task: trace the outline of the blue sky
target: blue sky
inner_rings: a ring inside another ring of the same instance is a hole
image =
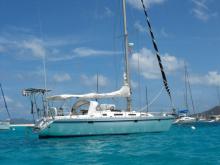
[[[42,57],[46,57],[47,87],[53,90],[52,94],[69,93],[80,93],[96,91],[96,74],[99,74],[100,91],[106,92],[118,89],[122,85],[123,63],[123,36],[121,6],[121,2],[117,0],[84,0],[64,1],[58,0],[36,1],[22,0],[18,1],[6,0],[0,0],[0,80],[3,86],[9,107],[13,117],[29,117],[29,101],[21,95],[22,89],[29,87],[44,87],[43,68]],[[176,107],[180,109],[184,107],[184,60],[187,64],[191,82],[193,95],[197,111],[203,111],[218,104],[217,88],[220,84],[220,69],[219,60],[220,28],[219,13],[220,2],[216,0],[144,0],[148,7],[150,18],[165,68]],[[131,76],[133,93],[133,105],[135,109],[145,105],[145,86],[148,87],[150,101],[159,93],[162,87],[162,83],[158,65],[152,47],[151,41],[147,32],[144,14],[138,0],[127,0],[127,12],[129,39],[134,45],[130,59]],[[169,102],[165,90],[157,101],[152,105],[151,109],[168,108]],[[1,98],[0,107],[3,112],[3,102]],[[2,111],[0,116],[4,116]]]

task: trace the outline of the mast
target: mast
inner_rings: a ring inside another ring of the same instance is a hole
[[[187,79],[189,90],[190,97],[193,110],[194,115],[196,113],[195,108],[194,102],[193,99],[191,87],[189,78],[190,76],[188,71],[187,70],[187,66],[186,69],[186,73]]]
[[[217,95],[219,103],[219,107],[220,105],[220,87],[218,85],[217,88]]]
[[[185,79],[185,105],[187,110],[189,110],[188,103],[188,95],[187,82],[187,69],[186,64],[184,61],[184,65]]]
[[[97,72],[96,79],[96,91],[98,94],[99,90],[99,74]]]
[[[147,112],[149,112],[149,108],[148,97],[148,89],[146,85],[146,102],[147,108]]]
[[[124,0],[122,0],[123,4],[123,15],[124,31],[124,42],[125,58],[125,75],[126,73],[125,78],[125,84],[127,84],[131,90],[130,84],[129,69],[128,53],[128,35],[127,28],[126,13],[126,1]],[[131,111],[131,96],[130,96],[128,97],[127,98],[127,111]]]
[[[100,92],[99,91],[99,76],[97,71],[96,78],[96,93]],[[96,100],[97,101],[98,101],[97,97]]]
[[[10,120],[11,120],[11,118],[8,108],[4,94],[1,83],[0,82],[0,86],[2,95],[4,102],[7,113]]]

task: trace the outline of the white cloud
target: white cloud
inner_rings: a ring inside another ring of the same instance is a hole
[[[43,45],[42,40],[38,39],[37,40],[36,38],[31,40],[25,41],[20,45],[20,46],[25,49],[30,50],[32,54],[36,57],[44,57],[46,53],[46,51]]]
[[[206,5],[206,0],[192,0],[193,3],[199,8],[204,9],[208,9],[208,7]]]
[[[194,4],[194,8],[192,10],[192,14],[198,19],[203,21],[207,21],[208,20],[212,17],[215,17],[219,14],[216,12],[210,11],[210,10],[207,3],[210,1],[207,0],[192,0],[193,4]]]
[[[193,84],[205,85],[216,86],[220,86],[220,74],[216,71],[211,71],[209,72],[205,75],[201,76],[195,75],[190,76],[190,83]]]
[[[134,25],[134,27],[137,31],[142,32],[146,32],[146,28],[142,25],[141,25],[139,21],[136,21]]]
[[[14,100],[10,97],[9,96],[5,96],[5,100],[7,104],[9,111],[14,108],[17,107],[15,108],[20,108],[17,106],[21,103]],[[5,107],[3,97],[0,96],[0,104],[1,102],[0,107],[1,111],[5,111],[6,110]]]
[[[97,19],[101,19],[108,18],[114,16],[114,15],[113,11],[109,8],[108,7],[104,7],[102,11],[98,12],[98,10],[95,14],[95,18]]]
[[[77,55],[74,57],[81,57],[96,56],[101,56],[108,55],[119,54],[120,52],[109,51],[101,50],[97,50],[85,47],[78,47],[80,48],[76,48],[72,51]]]
[[[110,51],[106,50],[97,50],[90,48],[84,47],[80,47],[76,48],[73,50],[69,50],[69,48],[70,44],[73,48],[73,45],[86,42],[87,40],[80,40],[67,37],[61,38],[53,38],[41,39],[34,35],[27,33],[24,32],[29,30],[20,30],[20,28],[10,28],[10,29],[15,31],[13,31],[0,32],[0,53],[4,51],[6,55],[12,55],[16,57],[21,59],[32,60],[37,58],[41,58],[45,56],[47,61],[60,61],[69,60],[75,58],[93,56],[101,56],[108,55],[121,54],[121,52]],[[113,14],[109,8],[105,8],[105,12],[108,16],[109,15]],[[21,31],[14,30],[17,29]]]
[[[8,96],[5,96],[5,98],[9,111],[13,109],[20,108],[24,106],[19,102],[15,100]],[[3,102],[4,102],[3,98],[1,96],[0,99],[0,103],[3,103],[1,104],[0,105],[2,106],[0,108],[4,109],[5,107]]]
[[[16,74],[15,77],[19,80],[25,81],[24,80],[28,81],[32,80],[30,81],[36,80],[34,81],[39,80],[44,80],[44,71],[42,67],[36,67],[38,68],[33,68],[33,70],[26,70]]]
[[[65,74],[55,74],[53,77],[54,81],[59,82],[63,82],[71,80],[71,76],[67,73],[63,73]]]
[[[74,56],[73,55],[72,51],[67,48],[71,45],[72,46],[76,44],[77,43],[83,43],[87,41],[87,39],[85,40],[77,39],[77,37],[72,38],[68,36],[69,37],[62,37],[50,38],[42,39],[32,34],[31,35],[31,30],[15,27],[8,27],[5,31],[1,31],[0,34],[0,52],[1,54],[10,55],[20,59],[32,60],[37,58],[41,58],[46,55],[47,60],[50,61],[54,61],[57,59],[66,60],[64,59],[66,58],[62,59],[62,57],[70,56]]]
[[[144,0],[144,3],[147,8],[148,8],[153,5],[160,4],[164,3],[166,0]],[[127,0],[128,4],[129,4],[135,8],[140,9],[142,9],[142,4],[140,0]]]
[[[166,30],[164,29],[166,28],[162,28],[160,32],[162,36],[166,38],[170,37],[170,33],[169,35]]]
[[[0,53],[7,51],[6,50],[1,44],[0,47]]]
[[[69,51],[61,48],[65,48],[70,44],[74,45],[78,42],[76,41],[71,39],[66,41],[62,39],[55,39],[57,40],[49,39],[45,40],[37,38],[36,36],[31,36],[23,34],[22,37],[14,37],[10,35],[9,36],[9,37],[4,36],[0,36],[0,53],[3,52],[7,52],[5,53],[9,55],[13,55],[16,57],[23,58],[27,60],[30,59],[28,60],[35,58],[41,58],[45,56],[47,61],[60,61],[69,60],[75,58],[93,56],[103,56],[108,55],[121,54],[122,52],[111,51],[105,50],[97,50],[90,48],[85,47],[81,47],[75,48],[72,52],[71,50]]]
[[[138,83],[136,81],[132,80],[131,79],[131,84],[132,88],[137,88],[138,87]]]
[[[82,74],[81,77],[81,81],[84,85],[89,86],[96,86],[97,82],[97,75],[88,76],[84,74]],[[106,86],[108,83],[108,78],[102,75],[98,75],[98,85],[101,86]]]
[[[103,8],[105,9],[104,15],[108,17],[110,17],[114,15],[112,10],[107,7]]]
[[[156,79],[161,78],[161,75],[157,60],[155,54],[150,50],[146,48],[142,48],[139,52],[133,53],[131,58],[130,61],[131,67],[135,69],[137,72],[138,68],[138,62],[140,67],[141,73],[139,73],[147,79]],[[170,55],[167,53],[163,54],[165,55],[161,55],[161,57],[162,63],[164,67],[164,72],[165,70],[166,74],[170,74],[174,73],[178,70],[182,68],[184,66],[184,62],[182,60],[178,59],[174,56]]]
[[[7,103],[10,103],[14,102],[13,99],[8,96],[5,96],[5,99]]]
[[[42,58],[46,53],[46,49],[43,43],[43,41],[38,38],[34,37],[27,36],[21,39],[22,38],[17,38],[13,36],[9,36],[7,37],[2,36],[0,39],[0,44],[4,45],[4,47],[2,47],[3,51],[7,50],[7,54],[15,55],[16,56],[21,55],[19,56],[33,57]],[[1,50],[1,46],[0,48]]]

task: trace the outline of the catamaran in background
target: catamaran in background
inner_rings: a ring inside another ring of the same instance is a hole
[[[99,135],[120,134],[142,133],[147,132],[157,132],[168,131],[174,119],[172,112],[167,113],[157,112],[141,112],[133,110],[131,104],[131,90],[129,74],[128,55],[128,36],[126,24],[126,4],[125,0],[122,0],[123,11],[124,31],[125,58],[125,65],[124,67],[125,73],[123,77],[124,82],[122,86],[119,90],[107,93],[97,93],[75,94],[64,94],[52,96],[47,96],[50,90],[42,89],[30,88],[23,90],[23,96],[29,96],[31,103],[31,111],[35,120],[35,129],[41,138],[52,137],[83,136]],[[153,44],[156,51],[156,55],[161,71],[164,84],[171,101],[172,100],[166,77],[163,68],[156,43],[152,31],[146,10],[144,3],[142,2],[143,8],[145,13],[146,19],[152,39]],[[115,104],[108,104],[98,103],[102,99],[111,99],[117,100],[115,99],[125,98],[127,103],[127,107],[123,109],[119,109]],[[68,103],[72,103],[72,107],[67,107]]]
[[[11,120],[10,114],[8,109],[6,100],[4,94],[1,83],[0,84],[1,92],[5,107],[5,108],[7,112],[7,114],[9,119],[8,119],[5,121],[0,121],[0,130],[5,130],[10,129],[10,118]]]

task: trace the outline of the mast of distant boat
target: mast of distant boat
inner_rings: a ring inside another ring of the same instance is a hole
[[[185,74],[184,72],[185,78],[185,105],[187,110],[189,110],[188,103],[188,94],[187,81],[187,71],[186,64],[184,61],[184,70]]]
[[[146,85],[146,102],[147,108],[147,112],[149,112],[149,108],[148,97],[148,89]]]
[[[189,90],[191,102],[193,110],[194,115],[196,113],[195,108],[194,102],[193,99],[191,87],[189,79],[189,73],[187,71],[188,82]]]
[[[7,113],[10,120],[11,120],[11,118],[8,108],[4,94],[1,83],[0,82],[0,86],[2,95],[4,102]]]
[[[217,95],[219,103],[219,107],[220,105],[220,87],[218,85],[217,88]]]
[[[124,0],[122,0],[123,4],[123,15],[124,31],[124,41],[125,57],[125,75],[126,73],[125,78],[125,85],[126,83],[129,87],[131,91],[130,83],[129,68],[128,53],[128,35],[127,28],[126,13],[126,1]],[[131,111],[131,96],[130,96],[128,97],[127,98],[127,111]]]
[[[99,74],[97,72],[96,77],[96,93],[100,92],[99,91]],[[98,100],[96,97],[96,102]]]

